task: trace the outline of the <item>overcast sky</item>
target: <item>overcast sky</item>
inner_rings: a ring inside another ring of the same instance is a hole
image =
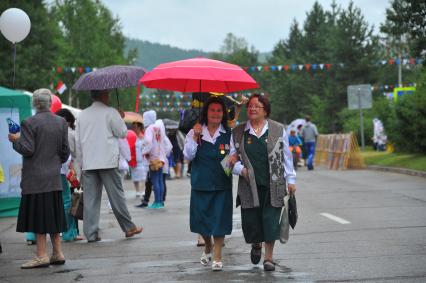
[[[262,52],[271,51],[278,40],[286,38],[291,24],[294,18],[301,24],[306,17],[306,12],[312,9],[315,0],[119,0],[101,0],[112,11],[114,16],[119,16],[122,25],[124,34],[129,37],[151,41],[187,49],[201,49],[205,51],[218,51],[227,33],[231,32],[239,37],[243,37],[258,50]],[[390,6],[389,0],[354,0],[355,6],[360,8],[367,22],[374,25],[377,33],[379,25],[385,20],[385,9]],[[328,11],[333,0],[317,0]],[[336,0],[337,4],[347,8],[349,1],[343,0]]]

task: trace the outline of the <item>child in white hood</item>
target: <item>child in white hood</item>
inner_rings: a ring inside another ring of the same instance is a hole
[[[148,207],[155,209],[164,207],[163,199],[164,195],[163,170],[167,173],[168,165],[167,155],[171,152],[172,147],[171,143],[168,139],[165,132],[165,128],[162,120],[155,121],[156,117],[156,112],[152,110],[143,113],[145,128],[146,126],[145,135],[145,139],[144,146],[142,150],[142,154],[149,161],[150,167],[149,173],[154,191],[155,199],[154,203]]]

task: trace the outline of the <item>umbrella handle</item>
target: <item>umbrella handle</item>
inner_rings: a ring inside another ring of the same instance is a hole
[[[118,91],[116,88],[115,90],[117,102],[117,107],[119,110],[120,107],[118,95]]]

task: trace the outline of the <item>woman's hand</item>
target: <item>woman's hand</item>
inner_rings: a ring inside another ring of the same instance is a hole
[[[196,123],[193,128],[194,133],[193,138],[195,142],[197,142],[201,139],[200,138],[202,131],[202,127],[200,123]]]
[[[20,133],[16,133],[16,134],[9,133],[8,136],[8,138],[10,142],[14,142],[18,140],[20,136]]]
[[[248,182],[249,180],[249,178],[248,169],[244,167],[241,172],[241,176],[243,176]]]
[[[234,154],[230,156],[228,160],[228,163],[231,168],[233,167],[238,160],[238,158],[237,154]]]
[[[296,190],[296,186],[293,184],[288,184],[287,186],[289,194],[292,195],[294,195]]]

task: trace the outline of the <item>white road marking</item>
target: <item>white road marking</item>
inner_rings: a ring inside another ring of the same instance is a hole
[[[323,216],[337,222],[341,224],[350,224],[350,222],[342,218],[336,216],[329,213],[319,213]]]

